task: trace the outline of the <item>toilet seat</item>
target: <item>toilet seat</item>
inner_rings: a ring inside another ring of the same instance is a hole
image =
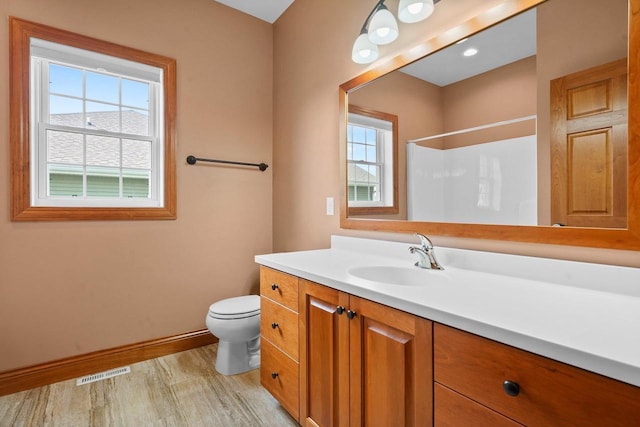
[[[226,299],[217,302],[210,305],[209,310],[209,316],[218,319],[239,319],[257,316],[260,314],[260,297],[256,295],[249,295]]]

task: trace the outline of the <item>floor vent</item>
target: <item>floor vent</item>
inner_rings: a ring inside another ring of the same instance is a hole
[[[99,381],[112,377],[116,376],[130,373],[131,371],[130,367],[122,367],[99,373],[93,374],[83,377],[77,379],[76,384],[77,386]]]

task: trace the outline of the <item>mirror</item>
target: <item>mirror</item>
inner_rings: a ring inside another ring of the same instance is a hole
[[[348,202],[349,193],[343,188],[341,228],[407,232],[419,231],[427,234],[622,248],[640,248],[636,195],[640,193],[638,173],[628,166],[639,160],[636,125],[625,118],[638,108],[633,77],[638,64],[633,59],[627,66],[627,49],[634,53],[638,18],[631,13],[638,0],[591,1],[586,5],[581,0],[553,0],[533,2],[539,6],[529,11],[519,0],[504,1],[502,15],[493,8],[341,85],[341,111],[346,119],[341,125],[342,163],[353,167],[352,153],[347,154],[348,108],[365,108],[398,115],[398,177],[399,209],[397,215],[356,212]],[[479,71],[471,72],[473,66],[454,67],[447,56],[476,63]],[[478,55],[466,59],[459,54],[470,48],[477,48]],[[485,56],[506,57],[491,66]],[[343,167],[343,183],[350,177]],[[627,69],[630,76],[627,103]]]

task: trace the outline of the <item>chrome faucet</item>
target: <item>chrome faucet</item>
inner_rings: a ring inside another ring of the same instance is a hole
[[[409,250],[412,254],[417,253],[420,259],[415,263],[415,266],[426,269],[445,270],[438,262],[435,256],[434,247],[430,239],[423,235],[418,233],[415,234],[420,238],[421,243],[421,247],[414,246],[410,246]]]

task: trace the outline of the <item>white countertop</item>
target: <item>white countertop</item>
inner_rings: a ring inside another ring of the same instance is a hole
[[[445,271],[428,271],[441,276],[439,282],[420,286],[406,286],[373,282],[349,274],[349,268],[364,266],[411,267],[418,258],[407,251],[410,244],[384,241],[333,236],[331,249],[260,255],[254,257],[257,263],[275,269],[444,324],[635,385],[640,387],[640,269],[436,247],[435,252]]]

